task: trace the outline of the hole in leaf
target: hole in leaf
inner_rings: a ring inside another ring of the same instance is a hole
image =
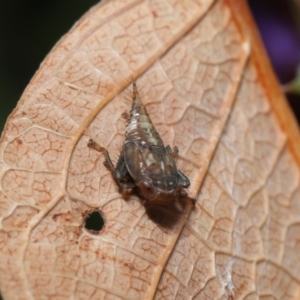
[[[98,210],[94,210],[86,213],[84,217],[84,228],[86,229],[90,232],[94,234],[96,234],[100,232],[103,229],[105,221],[104,217],[100,211]]]

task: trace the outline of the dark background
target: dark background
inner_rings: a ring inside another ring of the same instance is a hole
[[[6,119],[16,105],[24,90],[40,64],[55,44],[74,24],[88,9],[99,2],[99,0],[0,0],[0,135],[6,120]]]
[[[1,133],[7,117],[15,106],[23,91],[45,57],[56,43],[90,7],[99,2],[99,0],[3,0],[0,3],[0,133]],[[293,79],[300,61],[300,14],[296,4],[296,0],[248,0],[255,17],[276,72],[281,82],[285,83]],[[299,119],[300,105],[300,98],[289,95],[290,103]]]
[[[99,2],[99,0],[7,0],[0,3],[0,134],[2,130],[8,115],[15,106],[22,93],[42,61],[56,43],[90,7]],[[281,82],[286,83],[294,78],[300,59],[300,14],[293,4],[298,0],[248,0],[255,17],[275,69]],[[299,98],[289,95],[291,105],[297,115],[300,113]]]

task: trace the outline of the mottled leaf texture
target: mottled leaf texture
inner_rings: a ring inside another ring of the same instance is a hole
[[[0,284],[4,299],[240,299],[300,299],[300,237],[299,132],[266,58],[245,3],[240,0],[113,0],[100,3],[89,11],[51,51],[30,83],[8,121],[2,136],[0,150]],[[118,158],[123,141],[126,121],[121,115],[130,109],[132,80],[137,80],[138,89],[156,127],[165,143],[178,146],[180,153],[177,163],[192,182],[188,194],[197,199],[195,207],[189,202],[172,207],[148,209],[135,194],[123,199],[110,173],[103,165],[104,156],[86,145],[90,138],[108,149],[114,161]],[[104,227],[100,232],[85,229],[84,222],[88,212],[99,209],[104,219]]]

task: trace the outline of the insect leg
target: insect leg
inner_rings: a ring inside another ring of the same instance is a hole
[[[108,151],[103,147],[97,144],[94,140],[90,139],[88,143],[88,147],[96,150],[100,152],[104,153],[105,159],[104,164],[113,174],[115,170],[115,169],[109,155]]]
[[[96,150],[100,152],[104,153],[105,159],[104,164],[107,169],[111,172],[115,181],[117,182],[121,189],[125,189],[124,190],[133,188],[135,185],[130,176],[127,169],[124,159],[123,150],[122,151],[117,164],[115,168],[111,160],[108,152],[106,148],[99,146],[96,142],[91,139],[90,139],[88,143],[88,147]]]
[[[124,156],[124,151],[123,148],[121,153],[115,169],[115,176],[118,181],[123,179],[124,178],[128,175],[128,171],[125,163]]]
[[[179,150],[177,146],[174,146],[173,150],[173,154],[174,158],[177,158],[179,151]]]
[[[124,158],[124,151],[123,148],[115,169],[113,173],[114,178],[118,184],[123,190],[130,189],[136,186],[135,185],[135,184],[127,169]]]
[[[196,203],[196,199],[194,199],[190,197],[186,197],[186,201],[187,200],[191,202],[194,207]]]
[[[105,148],[104,151],[105,159],[104,163],[105,167],[112,173],[114,179],[122,190],[132,189],[135,185],[131,178],[129,174],[124,160],[123,151],[122,152],[117,163],[116,167],[115,168],[110,158],[108,151]]]
[[[185,204],[186,204],[187,201],[190,201],[194,207],[196,203],[196,199],[192,198],[188,196],[187,195],[186,191],[182,190],[179,198],[178,199],[180,203]]]
[[[88,147],[96,150],[100,152],[103,152],[105,148],[104,148],[97,144],[94,140],[90,139],[88,142]]]
[[[127,121],[129,121],[130,117],[130,114],[127,112],[125,112],[120,115]]]
[[[164,148],[166,148],[167,153],[169,153],[169,155],[173,156],[174,159],[176,159],[178,155],[179,151],[177,146],[174,146],[173,151],[169,145],[168,145]]]

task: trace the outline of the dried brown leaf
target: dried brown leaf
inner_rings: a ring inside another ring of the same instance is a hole
[[[274,79],[244,2],[238,1],[187,0],[183,1],[165,0],[114,0],[101,3],[89,11],[49,54],[27,88],[16,108],[8,119],[0,144],[0,209],[0,284],[5,299],[259,299],[299,299],[300,249],[298,238],[300,233],[299,132]],[[154,123],[166,144],[177,145],[181,151],[179,160],[192,182],[189,195],[198,199],[193,210],[189,203],[181,213],[163,209],[147,212],[138,197],[132,196],[125,202],[110,174],[103,166],[103,156],[86,145],[90,137],[107,148],[116,161],[124,138],[125,120],[120,116],[130,108],[131,82],[136,78],[138,86]],[[86,230],[83,225],[86,213],[95,209],[101,211],[105,221],[104,229],[98,233]]]

